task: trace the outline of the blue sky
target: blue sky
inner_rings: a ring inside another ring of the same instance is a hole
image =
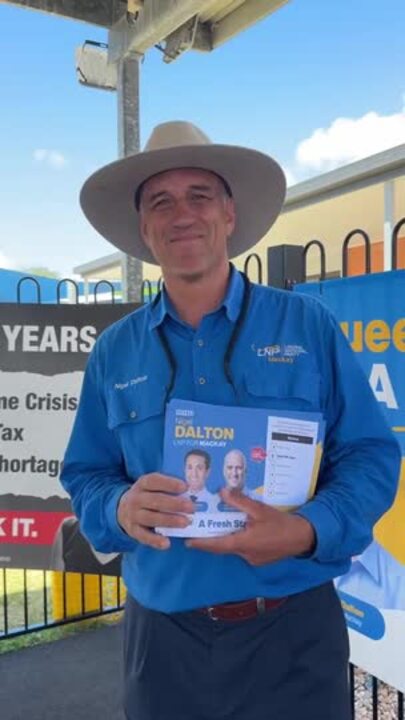
[[[282,9],[212,53],[188,53],[166,66],[158,50],[147,52],[141,67],[141,140],[143,145],[155,123],[173,119],[187,119],[201,126],[213,140],[254,147],[274,155],[283,166],[291,184],[405,141],[405,93],[404,52],[405,2],[399,0],[291,0]],[[117,157],[116,94],[80,86],[75,76],[74,50],[86,40],[107,41],[106,30],[1,3],[0,8],[1,81],[0,148],[0,267],[48,266],[66,276],[74,266],[115,251],[109,243],[95,233],[82,216],[77,199],[83,181],[95,169]]]

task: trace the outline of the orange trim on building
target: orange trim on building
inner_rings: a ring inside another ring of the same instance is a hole
[[[363,275],[365,272],[365,247],[362,245],[348,247],[348,276]],[[383,255],[383,241],[371,243],[371,272],[381,272],[384,270]],[[398,245],[397,249],[398,257],[397,269],[405,269],[405,236],[398,238]]]

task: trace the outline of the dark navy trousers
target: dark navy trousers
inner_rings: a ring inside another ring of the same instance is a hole
[[[235,622],[215,621],[195,612],[164,614],[145,609],[132,598],[128,598],[125,615],[124,664],[125,677],[124,706],[127,720],[351,720],[348,679],[348,636],[341,606],[332,582],[290,597],[279,607],[253,619]]]

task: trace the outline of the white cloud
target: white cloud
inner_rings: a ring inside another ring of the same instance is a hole
[[[33,154],[34,160],[37,162],[45,164],[53,168],[59,169],[67,165],[68,161],[66,157],[60,151],[48,149],[36,149]]]
[[[298,182],[297,181],[295,174],[289,167],[285,166],[284,165],[283,169],[286,179],[287,187],[290,187]]]
[[[3,269],[15,269],[16,265],[15,261],[11,258],[7,256],[0,250],[0,268]]]
[[[319,128],[314,131],[311,136],[300,142],[296,150],[297,171],[301,174],[310,171],[325,172],[385,150],[405,142],[405,107],[401,112],[384,116],[372,111],[358,118],[336,118],[328,128]]]

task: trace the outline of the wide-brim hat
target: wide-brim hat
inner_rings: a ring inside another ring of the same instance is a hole
[[[215,144],[198,128],[187,122],[176,121],[162,124],[155,128],[143,152],[126,157],[103,167],[91,175],[84,184],[80,196],[81,206],[87,218],[96,230],[115,246],[125,253],[147,262],[158,264],[141,238],[139,227],[139,215],[135,201],[136,192],[146,180],[164,171],[181,168],[195,168],[210,171],[222,177],[231,190],[236,210],[236,225],[229,242],[229,254],[231,258],[246,251],[257,243],[268,231],[281,211],[285,196],[286,185],[284,173],[276,161],[268,155],[252,149],[229,145]]]

